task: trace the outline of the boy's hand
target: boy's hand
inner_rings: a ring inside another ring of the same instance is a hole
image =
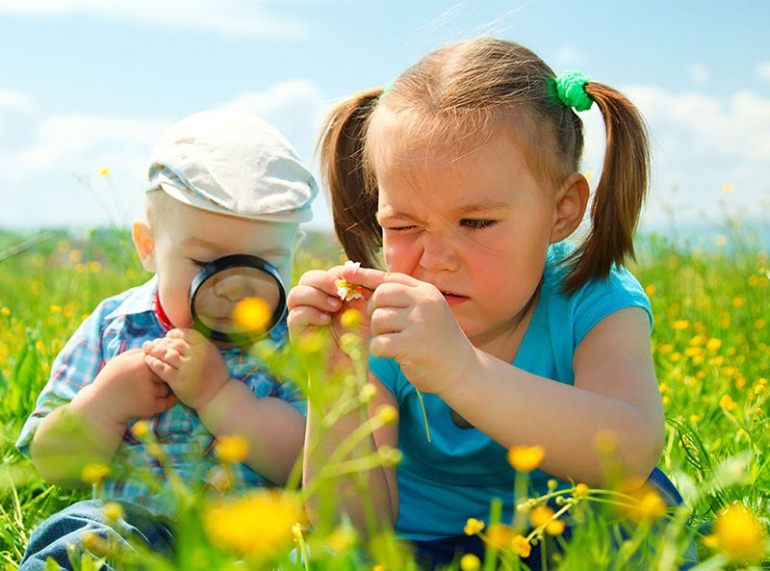
[[[166,411],[176,403],[176,398],[171,392],[169,386],[150,369],[145,362],[143,350],[137,348],[129,350],[110,359],[96,377],[91,392],[92,412],[99,421],[124,425],[131,420],[139,418],[147,418]]]
[[[200,333],[191,329],[174,329],[169,331],[166,337],[147,342],[143,346],[145,362],[161,379],[167,383],[181,402],[196,411],[207,405],[230,379],[230,374],[220,350]]]

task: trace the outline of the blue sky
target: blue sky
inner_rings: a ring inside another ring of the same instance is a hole
[[[725,213],[770,214],[770,3],[766,0],[647,0],[643,1],[485,0],[471,1],[411,0],[0,0],[0,228],[27,229],[59,225],[81,230],[107,224],[126,226],[142,213],[142,185],[152,144],[169,124],[201,109],[240,105],[268,119],[285,134],[305,160],[310,161],[321,118],[332,102],[356,90],[385,85],[426,53],[451,41],[479,35],[492,35],[516,41],[534,50],[557,72],[578,68],[591,78],[623,90],[639,105],[651,128],[654,164],[652,192],[642,223],[649,227],[666,226],[672,213],[678,223],[705,219],[720,222]],[[599,173],[603,132],[597,111],[584,112],[588,143],[583,169]],[[318,199],[310,229],[331,230],[331,222],[323,197]]]

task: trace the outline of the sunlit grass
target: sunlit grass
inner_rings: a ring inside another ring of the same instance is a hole
[[[668,422],[666,448],[660,466],[673,479],[687,500],[688,508],[666,514],[655,495],[629,495],[620,490],[592,490],[579,483],[569,490],[555,490],[545,499],[516,495],[523,505],[515,522],[499,522],[484,529],[470,520],[464,531],[484,537],[492,559],[504,568],[516,569],[534,540],[553,547],[563,544],[564,521],[577,524],[570,543],[548,569],[623,569],[624,562],[648,569],[672,569],[683,549],[685,520],[703,533],[696,535],[705,563],[703,569],[757,568],[768,559],[767,531],[770,526],[770,444],[768,347],[770,343],[770,257],[765,249],[740,234],[714,235],[708,243],[682,246],[660,236],[642,237],[637,244],[637,263],[631,267],[649,294],[654,314],[653,353]],[[47,516],[90,492],[63,490],[45,483],[13,444],[49,374],[52,361],[76,327],[102,299],[150,278],[138,262],[127,233],[95,232],[81,237],[55,231],[23,251],[2,256],[26,237],[0,233],[0,457],[0,565],[15,569],[32,529]],[[335,497],[323,504],[329,524],[311,534],[296,507],[296,496],[254,496],[238,503],[213,504],[196,497],[180,528],[180,548],[176,561],[167,561],[147,552],[138,559],[116,560],[129,569],[140,562],[153,569],[281,568],[286,569],[414,569],[414,562],[388,538],[375,538],[364,555],[360,533],[334,519]],[[346,259],[333,242],[312,235],[297,258],[295,280],[307,269],[330,267]],[[343,451],[330,457],[329,467],[312,486],[321,492],[336,475],[398,460],[397,451],[349,461]],[[341,401],[334,414],[343,415],[371,398],[360,371],[348,371],[335,397]],[[510,458],[524,473],[539,463],[537,449],[511,450]],[[308,362],[324,367],[324,339],[316,339],[301,347]],[[238,441],[224,441],[218,452],[224,468],[244,453]],[[619,542],[608,533],[608,521],[633,521],[626,538]],[[273,359],[275,367],[300,375],[297,362],[280,355]],[[452,567],[471,571],[480,564],[469,556]],[[279,524],[267,542],[263,525],[266,518]],[[107,546],[92,538],[91,549],[96,559]],[[385,410],[377,422],[393,422],[393,411]],[[366,438],[372,427],[363,427],[356,438]],[[89,566],[87,555],[79,561],[83,569]],[[354,355],[355,342],[346,347]]]

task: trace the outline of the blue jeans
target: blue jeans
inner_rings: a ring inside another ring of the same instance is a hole
[[[486,548],[479,536],[468,536],[462,535],[427,541],[416,541],[410,542],[410,547],[420,568],[428,571],[432,571],[450,563],[461,555],[469,553],[476,555],[483,562]],[[673,507],[683,504],[683,499],[674,485],[663,472],[656,467],[646,482],[659,493],[666,504]],[[532,570],[538,570],[542,567],[540,545],[533,545],[529,556],[521,560]],[[679,567],[680,571],[684,571],[694,566],[698,561],[694,541],[685,553],[685,562]],[[571,535],[571,528],[566,528],[562,537],[568,542]]]
[[[136,504],[116,501],[123,507],[124,516],[116,522],[108,522],[104,514],[104,502],[100,500],[86,500],[74,504],[46,519],[33,531],[21,562],[18,571],[44,571],[47,558],[53,558],[63,569],[72,570],[67,553],[67,544],[74,544],[80,551],[84,536],[92,532],[125,550],[136,551],[134,545],[141,544],[160,555],[173,556],[174,541],[170,527],[148,511]],[[101,570],[107,571],[113,568],[106,564]]]

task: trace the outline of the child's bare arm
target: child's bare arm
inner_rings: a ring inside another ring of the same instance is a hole
[[[168,410],[176,402],[167,385],[151,372],[144,362],[144,354],[140,349],[125,352],[111,359],[98,374],[93,383],[86,386],[68,403],[54,410],[42,420],[30,444],[30,455],[39,472],[47,481],[65,487],[83,487],[82,472],[86,465],[95,463],[109,464],[122,439],[129,421],[136,418],[145,418]]]
[[[292,342],[301,345],[304,336],[331,331],[333,340],[351,332],[344,327],[342,316],[347,309],[358,310],[360,319],[357,330],[364,354],[368,353],[369,327],[366,303],[372,292],[357,289],[355,285],[343,288],[341,283],[353,269],[348,265],[327,271],[311,271],[304,274],[290,293],[288,300],[289,314],[288,321]],[[322,473],[338,447],[365,422],[367,412],[357,408],[339,419],[331,426],[324,426],[323,420],[327,417],[329,409],[336,406],[338,387],[329,382],[335,377],[310,366],[311,396],[308,409],[308,417],[303,464],[303,480],[306,490],[313,490],[321,478],[330,478]],[[365,474],[345,474],[332,478],[320,488],[338,502],[335,512],[339,518],[348,517],[358,529],[374,532],[369,526],[395,525],[399,505],[395,466],[368,469]],[[344,460],[369,456],[389,447],[394,450],[398,448],[398,422],[375,431],[371,438],[363,438]],[[369,406],[369,414],[375,414],[383,406],[395,406],[395,400],[390,392],[370,373],[369,381],[376,389],[376,396]],[[351,358],[334,345],[326,357],[327,367],[344,367]],[[306,499],[311,522],[317,523],[320,493]],[[358,485],[362,476],[366,476],[369,493],[364,496],[360,494]],[[316,383],[326,383],[320,390],[311,389]],[[353,291],[361,295],[341,295]],[[312,395],[323,395],[315,400]]]
[[[245,438],[248,443],[248,453],[244,462],[260,475],[279,485],[285,484],[300,455],[304,440],[305,418],[296,408],[286,401],[273,397],[258,398],[246,384],[231,378],[207,405],[196,410],[201,421],[214,436],[239,435]]]
[[[573,362],[575,377],[574,387],[528,373],[482,351],[464,372],[465,382],[457,382],[439,393],[445,401],[475,426],[505,446],[541,444],[546,450],[541,467],[552,475],[593,485],[605,485],[605,467],[597,448],[597,436],[607,435],[614,440],[616,457],[628,478],[645,480],[659,459],[664,441],[664,418],[651,355],[649,336],[649,318],[640,308],[624,308],[606,317],[591,330],[578,347]]]

